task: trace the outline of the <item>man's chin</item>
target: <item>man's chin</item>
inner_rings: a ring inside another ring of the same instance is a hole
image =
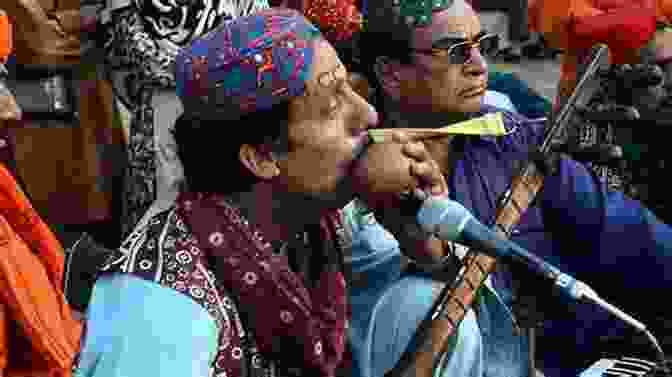
[[[460,112],[465,113],[470,113],[477,112],[481,110],[484,97],[484,94],[480,94],[482,95],[474,96],[469,98],[465,98],[460,105]]]
[[[306,199],[310,200],[316,207],[319,207],[320,211],[331,211],[343,208],[356,197],[356,195],[351,187],[347,187],[339,186],[334,190],[327,192],[319,192],[306,194]]]
[[[470,113],[479,112],[482,107],[482,102],[485,95],[476,96],[462,99],[459,103],[453,103],[449,105],[443,105],[435,106],[432,111],[435,111],[447,113]]]

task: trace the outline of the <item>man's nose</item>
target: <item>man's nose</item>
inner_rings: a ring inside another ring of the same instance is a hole
[[[488,65],[485,57],[481,54],[480,50],[477,46],[473,46],[470,50],[469,58],[465,64],[465,74],[472,76],[480,76],[487,75],[488,71]]]

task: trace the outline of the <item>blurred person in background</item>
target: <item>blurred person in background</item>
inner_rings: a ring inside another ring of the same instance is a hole
[[[122,221],[122,237],[127,236],[141,219],[145,221],[172,203],[176,196],[183,178],[183,169],[177,155],[175,142],[170,129],[182,111],[182,107],[175,93],[175,80],[172,70],[175,58],[181,49],[226,21],[250,14],[269,7],[267,0],[245,0],[241,1],[225,0],[168,1],[164,0],[107,0],[107,6],[100,19],[106,30],[106,43],[107,67],[116,91],[117,105],[122,110],[128,131],[128,165],[124,183]]]
[[[11,152],[11,143],[6,133],[9,123],[18,121],[21,116],[21,111],[11,91],[7,88],[5,64],[13,49],[12,28],[6,13],[0,8],[0,128],[0,237],[2,241],[0,247],[0,375],[10,377],[25,377],[70,376],[76,354],[79,350],[79,341],[82,328],[76,313],[69,306],[63,294],[64,249],[35,210],[14,177],[12,172],[13,156]]]
[[[80,7],[80,0],[6,0],[2,5],[15,27],[14,50],[8,83],[22,111],[22,119],[12,123],[9,129],[15,150],[16,172],[34,206],[65,242],[74,232],[76,237],[84,230],[89,231],[105,244],[111,246],[111,239],[118,245],[118,227],[114,224],[119,217],[115,195],[121,168],[124,144],[122,130],[114,125],[110,86],[98,76],[96,65],[83,60],[88,50],[82,42]]]

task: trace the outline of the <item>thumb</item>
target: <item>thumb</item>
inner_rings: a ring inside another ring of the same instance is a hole
[[[392,140],[397,143],[404,144],[405,144],[411,141],[411,140],[410,136],[406,133],[402,131],[394,131],[392,134]]]

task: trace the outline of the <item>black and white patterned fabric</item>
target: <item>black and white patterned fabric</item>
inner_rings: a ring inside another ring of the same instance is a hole
[[[110,18],[108,23],[106,46],[108,60],[115,66],[138,67],[143,81],[160,86],[173,86],[172,63],[179,50],[195,39],[205,34],[227,20],[250,14],[269,7],[267,0],[133,0],[133,3],[110,4]]]
[[[165,146],[155,143],[156,126],[155,117],[160,117],[152,106],[152,97],[160,90],[173,90],[175,82],[172,70],[173,62],[179,51],[193,40],[205,34],[222,23],[237,17],[244,16],[269,7],[267,0],[108,0],[106,30],[107,34],[105,46],[108,67],[112,75],[123,76],[113,80],[117,96],[122,98],[132,114],[129,129],[129,165],[125,179],[122,233],[128,235],[157,198],[157,170],[163,170],[158,165],[162,163],[157,157],[157,150],[175,147],[171,140]],[[172,127],[174,124],[162,124],[161,127]],[[166,170],[177,171],[181,169],[170,168]],[[165,185],[174,186],[170,182]]]

